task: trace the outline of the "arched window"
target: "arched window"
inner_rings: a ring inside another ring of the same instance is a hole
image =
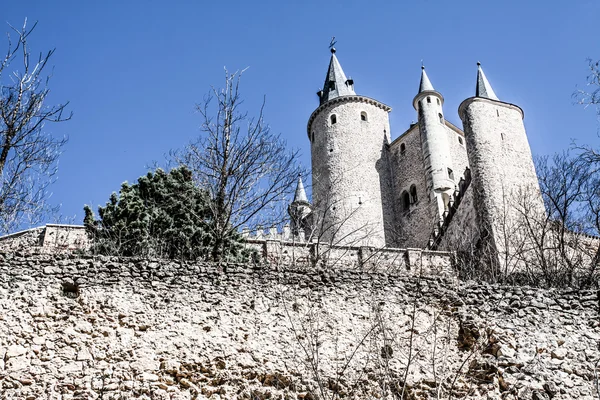
[[[417,190],[415,185],[413,184],[410,188],[410,199],[413,204],[417,202],[418,201]]]
[[[447,168],[448,176],[451,180],[454,180],[454,177],[453,170],[449,168]]]
[[[337,123],[337,118],[335,114],[333,114],[330,116],[330,120],[332,125]]]
[[[463,139],[459,136],[458,135],[458,140],[461,145],[463,144]]]
[[[361,121],[367,121],[367,113],[363,111],[361,113]]]
[[[440,112],[438,115],[440,123],[443,124],[444,124],[444,121],[443,116]]]
[[[405,153],[406,149],[406,147],[404,143],[401,143],[400,148],[400,153],[403,154]]]
[[[440,106],[440,102],[439,98],[436,98],[438,106],[439,104]]]
[[[402,200],[403,210],[406,211],[409,209],[410,205],[410,197],[408,192],[406,191],[405,190],[402,194]]]
[[[431,103],[431,98],[429,97],[427,97],[427,103]]]

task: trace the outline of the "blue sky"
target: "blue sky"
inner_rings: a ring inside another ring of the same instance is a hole
[[[83,204],[102,205],[124,180],[131,182],[147,171],[154,161],[163,162],[165,152],[183,146],[199,134],[200,119],[193,109],[212,85],[222,86],[225,66],[230,71],[250,67],[244,75],[242,89],[247,110],[255,113],[266,95],[266,119],[273,130],[284,135],[290,147],[301,148],[305,165],[310,166],[310,151],[306,131],[307,119],[319,103],[316,94],[324,79],[329,59],[328,45],[332,36],[337,37],[337,55],[347,75],[354,79],[356,92],[392,105],[391,121],[392,139],[400,135],[417,116],[411,104],[417,89],[422,59],[435,88],[445,96],[445,118],[462,127],[456,111],[461,101],[475,94],[476,62],[480,61],[499,99],[519,105],[525,110],[525,122],[533,154],[549,154],[569,147],[572,141],[598,145],[598,123],[594,110],[573,105],[572,92],[585,84],[588,57],[600,59],[597,25],[600,20],[599,0],[563,1],[377,1],[169,1],[9,1],[1,7],[0,21],[20,26],[25,18],[39,23],[30,41],[35,52],[57,48],[51,62],[53,68],[50,102],[70,101],[69,109],[75,114],[70,122],[46,126],[55,135],[70,137],[60,161],[59,180],[52,186],[52,202],[62,205],[60,213],[81,223]],[[0,52],[6,51],[6,41],[0,41]],[[8,31],[8,25],[1,25],[1,32]]]

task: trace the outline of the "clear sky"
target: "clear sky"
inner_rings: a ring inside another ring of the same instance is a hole
[[[356,92],[392,106],[391,121],[392,139],[400,135],[417,116],[411,104],[418,87],[422,59],[432,82],[445,98],[445,118],[461,127],[457,111],[461,101],[475,94],[476,62],[480,61],[499,99],[522,106],[529,139],[534,155],[548,154],[567,148],[574,139],[581,143],[598,145],[598,124],[594,110],[573,105],[572,92],[585,84],[588,58],[600,59],[597,25],[600,21],[600,0],[407,1],[235,1],[180,1],[132,0],[74,1],[4,1],[0,10],[0,21],[20,26],[25,18],[40,22],[29,42],[36,52],[57,48],[52,60],[51,103],[70,101],[69,109],[75,114],[70,122],[46,126],[55,135],[70,137],[60,161],[59,180],[52,186],[52,202],[62,205],[61,214],[81,224],[83,204],[103,205],[124,180],[135,181],[155,161],[162,162],[168,150],[179,148],[199,134],[200,119],[194,108],[211,86],[221,86],[224,80],[223,68],[233,71],[247,67],[242,86],[246,109],[252,114],[266,95],[266,118],[272,129],[285,137],[290,147],[301,148],[304,163],[310,167],[310,152],[306,129],[307,119],[318,104],[316,93],[323,83],[330,56],[328,45],[333,35],[337,38],[337,55],[347,75],[354,79]],[[0,52],[6,51],[6,41],[0,41]],[[0,26],[2,32],[8,31],[8,25]]]

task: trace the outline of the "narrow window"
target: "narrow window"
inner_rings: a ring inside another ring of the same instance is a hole
[[[406,147],[404,143],[403,142],[400,146],[400,153],[403,154],[405,153],[406,149]]]
[[[439,98],[436,98],[438,106],[439,104],[440,106],[440,102]]]
[[[402,195],[402,198],[403,210],[407,211],[409,209],[410,205],[410,197],[408,192],[406,191],[404,191]]]
[[[314,143],[314,140],[315,134],[316,133],[312,132],[311,137],[311,142]]]
[[[429,97],[427,97],[427,103],[431,103],[431,98]]]
[[[459,135],[458,140],[461,145],[463,144],[463,140]]]
[[[337,118],[335,114],[332,114],[330,118],[331,122],[332,125],[337,123]]]
[[[499,111],[497,108],[496,112],[497,110],[497,117],[499,117]]]
[[[501,139],[504,140],[504,133],[501,133]]]
[[[335,83],[334,81],[330,81],[329,85],[329,89],[331,90],[335,90],[336,88]]]
[[[415,185],[412,185],[410,188],[410,193],[411,201],[413,204],[417,202],[418,201],[417,190]]]
[[[440,112],[438,115],[440,123],[443,124],[444,124],[443,116]]]
[[[362,113],[361,111],[361,121],[367,121],[367,113],[363,111]]]
[[[453,170],[449,168],[447,169],[448,173],[448,177],[452,180],[454,180]]]

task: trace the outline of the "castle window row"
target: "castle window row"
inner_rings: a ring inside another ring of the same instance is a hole
[[[366,112],[364,111],[363,110],[360,114],[360,120],[363,121],[367,122],[368,120],[368,116]],[[330,117],[330,124],[333,125],[337,123],[337,115],[335,114],[331,114]]]

